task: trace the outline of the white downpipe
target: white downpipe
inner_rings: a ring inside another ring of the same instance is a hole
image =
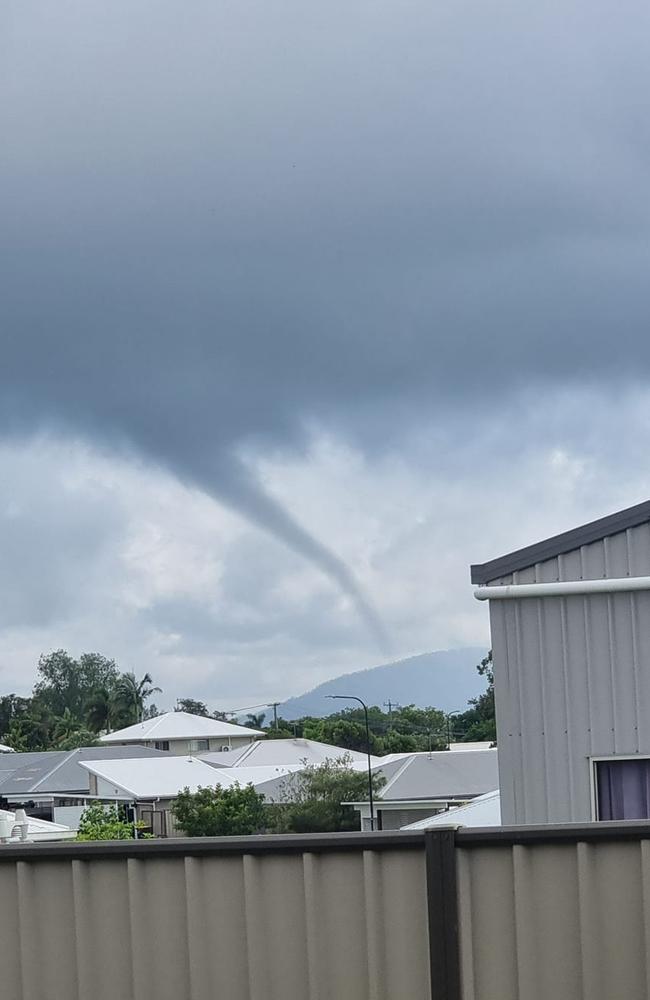
[[[506,600],[510,599],[556,597],[576,595],[605,594],[650,590],[650,576],[621,578],[526,584],[517,584],[497,586],[481,586],[473,592],[476,600]]]

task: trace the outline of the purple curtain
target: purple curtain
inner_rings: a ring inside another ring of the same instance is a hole
[[[644,759],[624,760],[600,761],[596,763],[597,777],[598,819],[603,821],[610,820],[650,819],[650,760]]]

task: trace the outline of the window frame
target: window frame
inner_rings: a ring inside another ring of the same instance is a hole
[[[595,755],[589,756],[590,796],[592,822],[609,822],[606,820],[601,820],[598,814],[597,763],[636,760],[650,760],[650,754],[632,753],[634,754],[617,754]]]

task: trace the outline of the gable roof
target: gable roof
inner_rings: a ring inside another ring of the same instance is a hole
[[[481,564],[471,565],[471,583],[479,585],[483,585],[546,560],[553,558],[591,543],[650,521],[650,500],[596,520]]]
[[[162,715],[108,734],[99,739],[102,744],[132,741],[158,741],[180,739],[239,737],[255,736],[260,739],[264,734],[260,731],[207,717],[199,716],[184,712],[169,712]]]
[[[483,794],[498,785],[497,749],[476,750],[470,753],[456,753],[448,751],[425,752],[413,754],[402,761],[390,761],[385,770],[380,766],[374,769],[375,773],[384,774],[388,778],[387,782],[378,792],[377,799],[383,801],[459,798]]]
[[[500,791],[496,789],[474,798],[471,802],[457,806],[402,827],[403,830],[427,830],[442,826],[484,827],[501,825],[500,798]]]
[[[81,761],[89,759],[114,759],[122,757],[168,757],[172,754],[146,747],[121,747],[89,747],[66,751],[49,751],[26,753],[17,753],[10,758],[13,770],[8,769],[9,761],[3,757],[0,761],[0,796],[15,799],[19,796],[26,798],[36,795],[89,791],[88,773],[78,766]]]
[[[367,756],[365,752],[354,751],[303,738],[286,739],[255,741],[244,747],[227,752],[205,752],[198,755],[203,759],[219,767],[245,767],[271,765],[318,765],[327,760],[338,760],[343,757],[349,757],[353,762],[360,761],[367,765]],[[371,763],[380,763],[380,758],[372,757]]]
[[[187,786],[193,793],[200,787],[230,787],[236,784],[245,785],[252,782],[256,787],[283,777],[296,767],[258,767],[235,769],[224,769],[216,768],[197,757],[166,754],[162,757],[112,760],[88,760],[81,763],[81,767],[114,787],[116,795],[124,795],[143,800],[154,798],[173,799]]]
[[[113,787],[116,795],[123,794],[137,798],[173,798],[186,786],[193,792],[200,787],[212,787],[218,783],[221,772],[195,757],[177,756],[170,754],[162,758],[124,758],[117,760],[88,760],[81,763],[81,767]]]

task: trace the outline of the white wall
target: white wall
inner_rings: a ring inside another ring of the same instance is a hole
[[[73,806],[55,806],[53,809],[53,821],[67,826],[74,830],[78,830],[79,822],[80,818],[86,807],[85,805]]]

